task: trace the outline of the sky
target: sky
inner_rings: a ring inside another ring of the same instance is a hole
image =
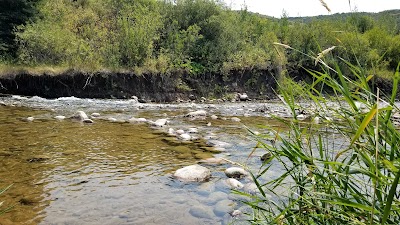
[[[400,9],[400,0],[350,0],[350,6],[349,4],[349,0],[323,0],[327,4],[331,11],[330,13],[324,8],[319,0],[224,0],[228,6],[229,6],[233,9],[241,9],[245,2],[249,11],[256,12],[262,14],[279,18],[281,17],[284,10],[289,17],[307,16],[326,15],[345,12],[378,12],[391,9]]]

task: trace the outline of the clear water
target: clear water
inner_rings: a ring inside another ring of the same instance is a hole
[[[204,152],[205,138],[211,135],[218,140],[232,144],[217,156],[251,166],[256,172],[262,163],[259,158],[263,151],[257,151],[249,157],[255,144],[244,125],[261,132],[266,131],[265,126],[280,126],[255,109],[261,104],[246,103],[206,105],[186,104],[175,105],[139,104],[130,101],[65,98],[48,100],[37,97],[29,98],[14,96],[0,99],[8,106],[0,106],[0,187],[13,186],[0,196],[0,200],[7,206],[14,206],[12,210],[0,217],[0,224],[217,224],[240,223],[245,217],[233,218],[227,213],[218,212],[218,205],[222,201],[229,203],[230,210],[237,209],[246,211],[238,196],[234,195],[225,183],[226,177],[223,172],[225,168],[232,166],[228,164],[216,165],[204,165],[212,171],[212,179],[204,183],[183,183],[172,178],[173,172],[181,167],[198,163],[201,159],[215,156],[215,153]],[[177,129],[198,128],[200,140],[194,143],[173,143],[166,141],[165,128],[155,129],[147,124],[122,123],[133,116],[150,119],[167,118],[171,121],[170,127]],[[102,116],[92,124],[85,124],[67,119],[60,121],[53,118],[58,115],[71,116],[76,110],[84,110],[88,115],[95,111]],[[227,119],[212,120],[209,116],[204,120],[191,120],[183,115],[198,108]],[[242,123],[230,121],[231,116],[241,117]],[[267,175],[272,177],[277,176],[272,169]],[[31,123],[25,120],[30,116],[35,118]],[[118,122],[108,121],[110,117],[115,118]],[[215,199],[216,193],[223,197]],[[245,183],[250,180],[241,180]]]

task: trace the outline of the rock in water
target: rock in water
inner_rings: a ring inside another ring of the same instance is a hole
[[[225,171],[226,176],[232,178],[240,178],[248,175],[247,171],[242,168],[236,167],[229,167],[231,168],[227,168]]]
[[[232,189],[242,189],[244,186],[241,182],[233,178],[229,178],[226,180],[226,184]]]
[[[53,117],[57,120],[64,120],[65,118],[65,116],[60,115]]]
[[[186,116],[189,117],[205,117],[207,114],[208,113],[204,110],[199,110],[197,111],[188,113]]]
[[[100,117],[100,113],[92,113],[91,116],[95,118]]]
[[[207,180],[211,177],[211,173],[210,170],[205,167],[201,166],[196,164],[196,165],[187,166],[183,168],[179,169],[174,173],[174,177],[180,180],[185,181],[189,181],[202,182]]]
[[[159,119],[155,121],[154,124],[156,126],[161,127],[165,126],[168,122],[168,120],[166,119]]]
[[[81,111],[77,111],[71,118],[71,119],[75,119],[81,121],[87,120],[89,119],[85,112]]]

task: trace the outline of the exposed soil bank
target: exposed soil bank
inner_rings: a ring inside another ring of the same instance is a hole
[[[7,75],[0,77],[0,93],[5,94],[12,94],[30,96],[38,96],[46,98],[54,98],[72,96],[83,98],[130,98],[134,96],[147,101],[164,102],[171,102],[180,99],[185,100],[191,98],[201,99],[201,97],[212,98],[222,98],[237,92],[246,92],[251,99],[268,99],[274,95],[273,91],[276,87],[276,79],[274,69],[267,69],[261,70],[249,69],[241,71],[232,71],[229,75],[213,74],[189,75],[182,71],[178,71],[168,75],[148,75],[138,76],[132,73],[123,73],[101,72],[90,74],[73,70],[65,72],[59,75],[52,75],[44,74],[39,76],[26,73]]]

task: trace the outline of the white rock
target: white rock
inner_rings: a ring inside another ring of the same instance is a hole
[[[211,115],[211,119],[215,119],[213,120],[218,119],[218,116],[214,115]]]
[[[241,215],[243,213],[239,210],[234,210],[231,214],[232,217],[236,217]]]
[[[226,184],[232,189],[242,189],[244,186],[241,182],[233,178],[229,178],[226,180]]]
[[[192,137],[188,134],[186,133],[182,133],[184,134],[179,135],[179,138],[185,141],[191,140]]]
[[[190,133],[198,133],[198,129],[196,128],[189,128],[187,132]]]
[[[85,112],[81,111],[78,111],[70,118],[75,119],[81,121],[83,121],[87,119],[89,119]]]
[[[232,117],[231,120],[235,122],[240,122],[241,120],[240,119],[236,117]]]
[[[111,117],[107,119],[109,120],[107,121],[113,122],[117,122],[117,119],[112,117]]]
[[[299,116],[298,114],[296,118],[299,120],[303,120],[307,117],[303,114],[300,114]]]
[[[176,134],[180,135],[185,133],[184,130],[180,129],[176,131]]]
[[[207,141],[207,144],[211,146],[216,147],[228,148],[232,146],[232,144],[225,142],[217,140],[213,140],[211,139]]]
[[[173,128],[169,128],[167,134],[171,136],[175,136],[176,134],[174,129]]]
[[[31,122],[34,120],[34,117],[28,117],[27,116],[26,121]]]
[[[243,177],[248,175],[248,172],[242,168],[238,167],[229,167],[231,168],[227,168],[225,171],[226,176],[230,177],[231,178],[238,178]]]
[[[137,118],[133,117],[129,119],[128,122],[133,123],[143,123],[147,122],[147,119],[143,118]]]
[[[166,119],[159,119],[155,121],[154,124],[156,126],[161,127],[165,126],[168,122],[168,120]]]
[[[320,122],[320,118],[321,117],[317,116],[313,118],[312,122],[315,124],[319,124]]]
[[[204,110],[200,110],[192,112],[191,112],[186,115],[188,117],[205,117],[207,114],[208,113]]]
[[[100,113],[92,113],[91,116],[95,118],[100,117]]]
[[[67,117],[60,115],[53,117],[57,120],[63,120]]]
[[[199,162],[210,164],[222,164],[227,162],[222,158],[206,158],[208,159],[204,159]]]
[[[238,93],[239,100],[244,101],[248,100],[249,99],[247,94],[245,93],[240,94],[242,93]]]
[[[210,121],[208,124],[207,122],[207,126],[210,127],[212,125]]]
[[[81,122],[86,123],[93,123],[93,120],[89,119],[85,119]]]
[[[211,174],[210,170],[205,167],[201,166],[196,164],[196,165],[187,166],[183,168],[179,169],[174,173],[174,177],[180,180],[185,181],[195,181],[200,182],[208,180],[211,176]]]

